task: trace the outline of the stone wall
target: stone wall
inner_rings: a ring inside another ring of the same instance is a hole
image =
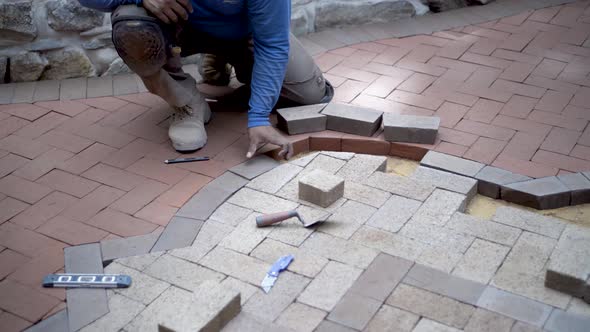
[[[0,0],[0,83],[99,76],[114,74],[129,71],[114,50],[111,40],[110,15],[82,7],[77,0]],[[388,22],[426,13],[433,2],[439,4],[432,9],[450,8],[467,1],[459,0],[292,0],[292,30],[297,36],[329,28],[380,22]],[[439,5],[446,2],[453,4],[449,6]],[[197,61],[194,57],[186,62]]]

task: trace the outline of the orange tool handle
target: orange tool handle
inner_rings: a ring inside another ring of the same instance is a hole
[[[280,222],[293,217],[297,217],[298,215],[297,211],[293,210],[289,211],[263,215],[256,217],[256,221],[257,227],[262,227],[269,226],[276,223]]]

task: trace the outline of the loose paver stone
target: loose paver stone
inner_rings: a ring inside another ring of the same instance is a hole
[[[345,184],[344,179],[321,170],[313,170],[299,180],[299,199],[305,200],[316,205],[326,208],[339,199],[344,196]]]
[[[267,156],[263,155],[259,155],[243,163],[238,165],[231,168],[230,171],[247,179],[251,180],[260,175],[278,166],[279,166],[279,162]]]
[[[501,189],[501,196],[503,200],[542,210],[558,208],[570,205],[570,190],[556,177],[547,177],[545,178],[536,179],[504,185]]]
[[[385,140],[392,142],[404,142],[424,144],[434,144],[436,139],[440,122],[440,118],[436,117],[409,115],[404,115],[389,113],[384,113],[383,118],[384,134]]]
[[[450,155],[434,151],[429,151],[422,159],[419,163],[423,166],[445,171],[469,177],[473,177],[480,172],[485,165],[480,163]]]
[[[381,124],[382,112],[374,110],[351,105],[334,103],[329,103],[323,110],[321,114],[327,116],[327,129],[330,130],[370,137],[376,132]]]
[[[442,189],[445,189],[466,195],[469,200],[473,198],[477,192],[477,180],[474,179],[427,167],[419,166],[411,176],[412,179],[422,181]]]
[[[512,183],[530,180],[531,178],[526,176],[514,173],[492,166],[486,166],[474,176],[478,181],[478,193],[482,195],[496,199],[500,198],[501,188],[503,186]]]
[[[326,104],[317,104],[315,105],[309,105],[297,107],[278,109],[277,112],[278,127],[291,135],[301,134],[326,130],[327,119],[326,115],[321,114],[321,112],[326,106]]]
[[[585,178],[581,173],[573,173],[575,174],[557,175],[558,179],[571,191],[571,205],[578,205],[583,204],[590,203],[590,180]]]

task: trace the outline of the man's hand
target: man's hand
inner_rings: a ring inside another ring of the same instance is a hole
[[[289,160],[294,154],[292,143],[287,140],[281,133],[274,128],[270,126],[260,126],[258,127],[249,128],[248,132],[250,140],[250,144],[249,149],[247,153],[247,158],[251,158],[253,156],[260,146],[266,143],[270,143],[276,145],[281,146],[282,150],[279,152],[279,156],[284,157]]]
[[[188,19],[188,14],[193,12],[192,5],[190,0],[143,0],[143,7],[162,21],[167,24],[174,22],[178,22],[179,18],[186,20]]]

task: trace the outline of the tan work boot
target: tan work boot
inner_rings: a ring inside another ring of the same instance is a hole
[[[205,100],[200,94],[195,94],[188,105],[180,107],[174,107],[175,110],[170,119],[170,124],[168,133],[174,148],[181,153],[188,153],[202,148],[207,142],[207,136],[204,124],[210,122],[211,114],[209,106]]]

